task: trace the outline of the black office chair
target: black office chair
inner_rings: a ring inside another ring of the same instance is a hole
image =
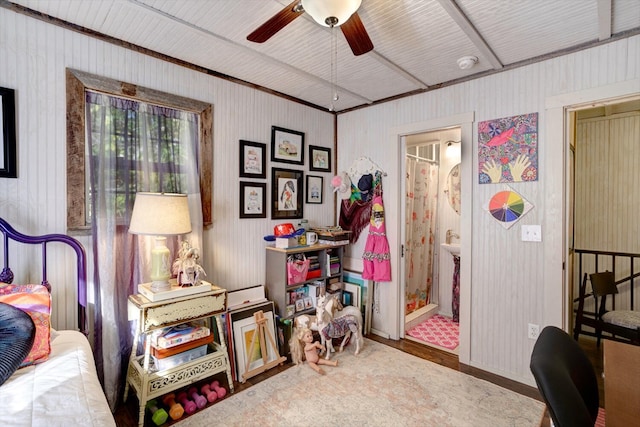
[[[599,398],[598,385],[595,371],[587,356],[572,337],[557,327],[548,326],[543,329],[534,346],[530,362],[530,368],[555,427],[579,427],[594,426],[598,415],[599,405]]]

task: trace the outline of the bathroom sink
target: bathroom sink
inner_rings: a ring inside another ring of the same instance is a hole
[[[458,243],[452,243],[450,244],[445,243],[441,244],[441,247],[449,252],[454,255],[460,255],[460,244]]]

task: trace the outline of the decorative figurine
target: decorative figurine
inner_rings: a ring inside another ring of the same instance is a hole
[[[177,276],[178,284],[184,287],[196,285],[200,282],[200,275],[207,275],[201,265],[198,264],[199,254],[198,249],[191,247],[188,241],[182,241],[178,256],[173,264],[173,271]]]

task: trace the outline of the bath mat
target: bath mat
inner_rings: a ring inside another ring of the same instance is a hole
[[[425,321],[406,331],[406,334],[419,340],[445,348],[452,350],[458,346],[459,342],[459,324],[455,322],[450,318],[438,314],[431,317]]]

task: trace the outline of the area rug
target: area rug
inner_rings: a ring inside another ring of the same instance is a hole
[[[353,356],[353,343],[346,347],[344,352],[331,356],[340,362],[337,367],[325,366],[326,375],[320,375],[306,365],[294,366],[249,388],[234,394],[204,410],[196,413],[175,425],[182,427],[193,427],[210,425],[227,426],[364,426],[513,427],[538,426],[544,409],[543,403],[482,380],[422,359],[366,338],[364,347],[359,355]]]
[[[450,318],[438,314],[429,318],[423,322],[406,331],[406,334],[418,340],[452,350],[458,347],[459,341],[459,324],[455,322]]]

